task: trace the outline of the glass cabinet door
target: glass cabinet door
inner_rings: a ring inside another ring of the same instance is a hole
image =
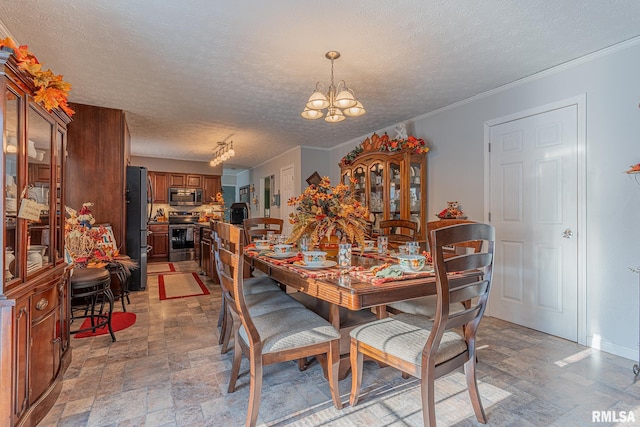
[[[422,169],[422,162],[410,162],[410,176],[409,181],[410,192],[409,196],[411,219],[419,224],[420,224],[420,219],[427,213],[423,211],[423,205],[425,201],[422,198],[422,189],[421,185],[427,183],[421,183]]]
[[[20,267],[16,261],[18,255],[15,251],[20,250],[17,222],[19,175],[18,153],[20,144],[20,132],[19,113],[23,99],[9,84],[6,92],[5,105],[6,109],[5,120],[6,135],[4,140],[5,186],[5,207],[6,215],[4,219],[4,263],[5,267],[4,276],[4,282],[10,281],[15,277],[20,277]]]
[[[365,169],[360,166],[353,169],[353,178],[355,179],[354,190],[354,194],[357,200],[359,200],[362,204],[366,205],[367,201],[366,200],[366,194]]]
[[[28,108],[28,137],[26,150],[27,158],[28,185],[25,196],[41,205],[40,217],[39,221],[28,221],[28,239],[27,276],[51,262],[56,255],[50,253],[50,243],[54,238],[51,233],[50,218],[50,194],[53,124],[43,117],[35,108]]]
[[[351,172],[352,171],[348,170],[343,173],[341,181],[342,184],[351,187],[351,181],[350,183],[351,176]]]
[[[56,236],[56,256],[58,260],[64,258],[63,250],[64,246],[64,225],[65,213],[62,206],[61,181],[63,171],[61,166],[64,153],[64,141],[67,134],[59,130],[57,131],[55,161],[56,166],[55,187],[55,192],[49,196],[55,199],[54,200],[55,211],[51,218],[55,218],[56,228],[55,234]],[[56,261],[52,259],[51,261]]]
[[[385,186],[384,162],[373,163],[369,168],[369,210],[373,217],[373,229],[378,231],[380,221],[385,218],[385,204],[384,184]]]
[[[390,212],[389,219],[401,219],[402,209],[401,205],[403,192],[401,176],[401,166],[399,161],[392,161],[389,163],[390,185],[390,191],[389,198],[390,196],[389,210]]]

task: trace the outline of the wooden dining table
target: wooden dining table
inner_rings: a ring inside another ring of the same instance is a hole
[[[391,303],[436,294],[436,281],[434,273],[405,274],[401,277],[380,279],[369,272],[370,268],[381,264],[394,262],[393,256],[382,256],[354,251],[351,268],[341,270],[337,266],[318,270],[308,270],[300,267],[290,261],[273,258],[249,249],[245,251],[245,263],[293,290],[304,294],[327,304],[319,304],[321,313],[335,327],[342,332],[340,379],[346,376],[350,367],[348,356],[349,331],[356,326],[350,314],[360,314],[355,322],[364,322],[386,317],[387,313],[386,306]],[[481,273],[475,271],[457,273],[449,285],[457,287],[476,281]]]

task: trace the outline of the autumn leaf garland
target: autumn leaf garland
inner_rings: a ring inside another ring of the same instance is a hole
[[[29,50],[27,45],[18,46],[10,36],[4,39],[0,39],[0,49],[6,47],[12,50],[19,68],[25,71],[33,77],[33,82],[37,89],[34,98],[36,102],[42,103],[45,108],[50,111],[56,108],[61,108],[67,115],[71,116],[75,113],[69,106],[67,101],[69,92],[71,89],[71,84],[62,80],[63,75],[56,75],[49,69],[43,71],[42,66],[34,55]]]

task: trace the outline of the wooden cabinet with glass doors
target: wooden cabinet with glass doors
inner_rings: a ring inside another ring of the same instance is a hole
[[[72,359],[69,344],[69,300],[68,285],[62,281],[64,269],[67,265],[64,261],[64,157],[69,116],[60,110],[47,111],[34,100],[35,89],[31,76],[18,68],[11,51],[2,49],[0,53],[0,77],[3,99],[0,103],[0,118],[2,125],[4,180],[3,218],[4,224],[2,237],[4,256],[2,265],[3,277],[0,287],[0,299],[15,301],[10,326],[3,322],[1,334],[10,332],[10,338],[0,346],[0,360],[11,360],[11,370],[0,372],[3,390],[0,394],[0,414],[9,414],[7,418],[0,420],[0,425],[32,426],[45,416],[61,391],[63,374]],[[31,216],[20,210],[31,203]]]
[[[388,219],[407,219],[419,224],[418,235],[419,240],[426,239],[426,154],[415,154],[410,150],[383,152],[375,150],[367,151],[365,150],[347,164],[341,163],[341,179],[344,184],[351,185],[356,196],[363,204],[367,205],[370,211],[374,234],[378,232],[380,221]]]

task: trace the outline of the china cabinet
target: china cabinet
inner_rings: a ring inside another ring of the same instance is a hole
[[[340,166],[342,183],[351,186],[357,198],[369,208],[374,233],[379,232],[380,221],[388,219],[406,219],[418,223],[418,240],[426,239],[426,154],[419,154],[410,149],[394,151],[379,151],[373,147],[361,152],[347,163],[343,161]]]
[[[4,254],[2,265],[3,279],[0,283],[0,361],[0,425],[35,426],[53,405],[62,388],[62,377],[71,360],[71,350],[69,344],[69,297],[63,275],[66,265],[63,258],[65,193],[63,183],[65,172],[64,154],[66,150],[67,126],[71,120],[68,115],[59,110],[47,111],[34,100],[35,88],[31,76],[19,68],[11,51],[2,49],[0,53],[0,77],[3,97],[0,103],[0,116],[3,145],[3,184],[4,196],[2,200],[3,224],[2,241]]]

